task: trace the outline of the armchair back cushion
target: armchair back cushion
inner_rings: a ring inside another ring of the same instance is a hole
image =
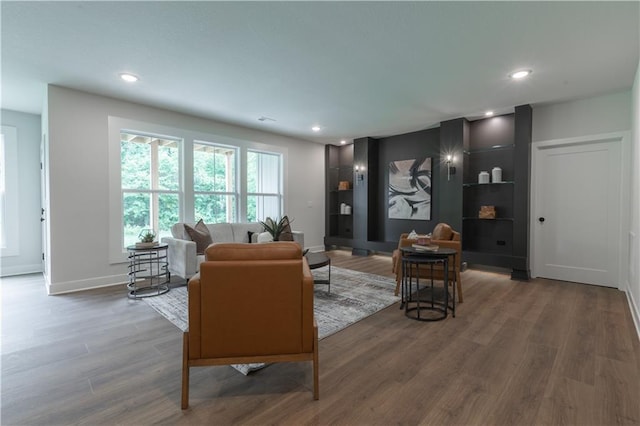
[[[211,358],[253,356],[308,352],[313,350],[313,280],[298,243],[277,242],[263,245],[255,245],[228,243],[213,244],[205,251],[206,261],[201,264],[199,280],[191,280],[189,287],[190,354],[196,358]]]

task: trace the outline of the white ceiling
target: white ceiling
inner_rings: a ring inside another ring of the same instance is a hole
[[[459,117],[478,118],[486,109],[510,113],[514,106],[529,103],[533,105],[580,98],[631,88],[639,59],[639,2],[170,2],[1,2],[2,108],[41,114],[46,84],[54,84],[323,143],[366,136],[379,137],[430,128],[442,121]],[[506,75],[519,68],[533,69],[533,74],[525,81],[511,81]],[[137,84],[125,84],[117,75],[125,70],[141,77]],[[315,123],[323,128],[318,134],[310,130]],[[262,115],[277,121],[258,121]]]

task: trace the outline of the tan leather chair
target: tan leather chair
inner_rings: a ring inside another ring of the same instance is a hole
[[[451,286],[455,281],[458,297],[458,302],[463,302],[463,296],[460,273],[462,253],[461,250],[461,240],[460,233],[455,231],[447,224],[443,223],[438,223],[432,232],[431,243],[443,247],[451,248],[457,251],[454,262],[451,255],[449,258],[449,272],[448,276]],[[395,295],[398,296],[402,280],[402,255],[400,249],[402,247],[410,246],[418,241],[414,239],[409,239],[407,233],[403,233],[400,237],[398,248],[392,253],[392,270],[396,275],[396,284]],[[444,280],[444,270],[443,266],[435,266],[432,279],[439,280]],[[431,273],[430,269],[424,268],[420,270],[419,278],[431,278]]]
[[[200,266],[200,273],[190,279],[188,287],[188,301],[189,329],[183,335],[182,409],[188,408],[190,367],[202,366],[291,361],[313,361],[314,399],[319,399],[318,368],[318,330],[314,315],[313,278],[299,244],[295,242],[275,242],[266,244],[220,243],[209,246],[205,253],[206,259]]]

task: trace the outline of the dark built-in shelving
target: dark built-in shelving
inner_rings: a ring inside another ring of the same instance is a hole
[[[532,114],[530,105],[515,106],[514,113],[473,121],[460,118],[442,122],[440,128],[376,139],[366,137],[357,139],[350,145],[326,145],[325,152],[326,187],[325,247],[350,247],[353,254],[367,254],[372,251],[390,252],[396,247],[399,234],[414,229],[428,233],[437,222],[447,222],[462,233],[463,259],[466,263],[509,268],[514,279],[529,279],[529,251],[528,233],[530,154]],[[386,171],[391,160],[418,158],[422,156],[434,158],[431,220],[422,221],[387,219],[387,193]],[[502,182],[478,183],[478,175],[482,170],[490,173],[495,166],[502,169]],[[447,168],[441,165],[443,153],[451,152],[458,158],[456,168],[449,176]],[[493,219],[479,219],[479,210],[486,205],[495,206],[497,216]],[[351,214],[342,214],[340,208],[341,203],[351,205]],[[341,180],[349,183],[348,189],[338,190]],[[357,166],[366,172],[355,173]]]
[[[353,201],[353,145],[339,146],[327,145],[325,149],[326,179],[327,196],[326,203],[325,245],[332,245],[344,247],[351,247],[351,242],[353,238],[353,215],[355,208]],[[342,203],[348,204],[351,208],[351,214],[342,214],[340,207]],[[345,181],[349,183],[349,189],[339,189],[339,183]]]
[[[516,108],[516,113],[470,122],[468,144],[464,150],[463,203],[463,259],[470,264],[479,264],[512,269],[512,277],[525,279],[529,277],[528,266],[528,245],[526,229],[528,205],[528,179],[531,111],[529,105]],[[478,183],[480,171],[488,172],[491,180],[493,167],[502,168],[502,182]],[[482,206],[496,206],[496,219],[481,219],[478,212]]]

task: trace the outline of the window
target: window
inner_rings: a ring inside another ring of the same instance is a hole
[[[263,220],[269,217],[276,218],[282,215],[283,192],[282,177],[282,154],[249,150],[247,152],[247,221],[252,222]]]
[[[158,235],[158,239],[171,235],[171,229],[177,223],[185,222],[192,223],[202,218],[207,223],[255,222],[271,217],[282,217],[285,207],[287,150],[281,147],[236,138],[118,117],[109,116],[109,259],[112,264],[127,262],[127,253],[125,247],[138,241],[138,236],[143,229],[153,229]]]
[[[198,219],[202,218],[205,223],[236,222],[238,217],[237,168],[237,148],[213,144],[205,142],[193,142],[193,162],[194,218]]]
[[[18,211],[19,200],[18,199],[18,156],[17,151],[18,147],[17,134],[17,128],[10,126],[1,126],[0,137],[0,254],[3,256],[15,256],[20,254],[19,222],[20,218]]]
[[[6,214],[5,210],[6,200],[6,180],[5,176],[6,174],[5,169],[6,165],[5,154],[5,139],[4,134],[0,134],[0,248],[7,248],[6,227]]]
[[[142,229],[151,229],[155,231],[159,238],[171,235],[170,228],[180,220],[180,144],[178,139],[125,132],[120,132],[121,182],[123,238],[125,247],[138,241],[138,236]]]

